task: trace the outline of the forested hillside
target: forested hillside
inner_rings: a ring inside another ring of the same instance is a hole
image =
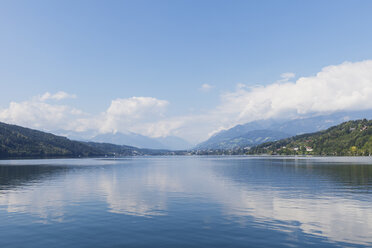
[[[118,145],[106,143],[88,142],[72,141],[65,137],[14,125],[5,124],[0,122],[0,159],[13,158],[41,158],[64,157],[68,158],[73,157],[101,157],[105,156],[114,157],[126,156],[149,155],[165,155],[184,154],[184,151],[174,152],[168,150],[144,149],[123,145]]]
[[[326,130],[314,133],[301,135],[273,142],[265,143],[250,149],[248,153],[251,154],[271,154],[294,155],[308,154],[311,155],[332,155],[339,156],[356,155],[367,156],[372,154],[372,120],[365,120],[349,121],[330,128]]]
[[[52,134],[26,128],[14,125],[4,124],[6,123],[0,123],[0,158],[25,157],[76,157],[99,156],[104,155],[104,152],[81,142],[73,141],[61,136],[57,136]]]

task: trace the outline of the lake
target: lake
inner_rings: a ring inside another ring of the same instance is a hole
[[[372,158],[342,157],[329,158],[275,157],[219,157],[176,156],[172,157],[139,157],[116,159],[82,159],[14,160],[0,161],[0,247],[283,247],[372,247]]]

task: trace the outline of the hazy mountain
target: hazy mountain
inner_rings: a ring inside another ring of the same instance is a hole
[[[63,130],[56,130],[52,132],[60,135],[65,136],[71,139],[89,142],[89,141],[96,142],[101,142],[114,144],[119,145],[125,145],[132,146],[140,148],[159,149],[178,150],[182,150],[191,148],[191,144],[181,138],[175,136],[171,136],[156,138],[149,137],[142,135],[134,133],[121,133],[119,132],[115,133],[97,134],[92,131],[80,132],[69,131]]]
[[[219,149],[223,149],[223,144],[227,143],[232,139],[238,138],[250,132],[257,130],[268,130],[271,126],[275,124],[276,122],[272,120],[265,120],[263,121],[256,121],[252,122],[242,125],[238,125],[232,128],[227,130],[223,130],[217,133],[211,137],[207,140],[201,143],[196,146],[196,149],[217,149],[217,146]]]
[[[91,140],[89,141],[110,143],[120,145],[126,145],[133,146],[141,148],[164,149],[166,149],[166,148],[163,144],[156,140],[142,135],[131,133],[126,134],[117,132],[116,134],[112,133],[100,134],[88,140]]]
[[[283,132],[270,130],[255,130],[253,131],[249,131],[243,134],[233,138],[229,138],[213,143],[208,143],[208,142],[200,144],[196,149],[232,149],[249,147],[266,142],[279,140],[285,138],[290,137],[291,135]]]
[[[330,127],[341,123],[348,120],[362,119],[363,118],[372,119],[372,110],[368,111],[339,112],[334,114],[303,118],[291,120],[275,120],[271,119],[251,122],[242,125],[238,125],[230,129],[222,131],[212,136],[212,137],[196,146],[196,149],[213,149],[217,148],[224,149],[229,149],[237,140],[241,139],[242,143],[250,141],[248,140],[253,140],[258,137],[264,138],[265,137],[279,137],[282,135],[288,135],[283,138],[305,133],[315,132],[326,129]],[[264,134],[262,130],[279,132],[277,136],[270,133]],[[255,144],[264,143],[259,141]]]
[[[49,131],[52,133],[56,135],[63,136],[68,138],[72,140],[81,141],[90,141],[96,134],[95,132],[91,131],[78,132],[66,130],[58,129],[60,130],[55,130]]]
[[[165,137],[155,138],[155,140],[156,140],[162,144],[166,149],[177,150],[182,150],[189,149],[192,147],[190,143],[179,137],[173,136],[169,136]]]
[[[153,138],[145,136],[139,134],[131,133],[123,134],[125,133],[108,133],[106,134],[100,134],[90,139],[90,141],[110,143],[120,145],[126,145],[133,146],[141,148],[160,149],[181,150],[190,148],[190,144],[184,140],[180,138],[172,136],[161,138]]]

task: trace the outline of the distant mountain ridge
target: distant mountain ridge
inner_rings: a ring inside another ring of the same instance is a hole
[[[197,145],[194,149],[230,149],[241,148],[248,146],[257,145],[267,141],[273,141],[305,133],[310,133],[320,131],[348,120],[367,118],[368,119],[372,119],[372,110],[367,111],[360,111],[340,112],[331,114],[305,118],[301,118],[290,120],[276,120],[272,119],[255,121],[233,127],[227,130],[224,130],[214,135],[207,140]],[[263,133],[264,129],[268,133]],[[252,142],[252,140],[256,140],[258,142]]]
[[[137,147],[142,148],[146,148],[163,149],[167,148],[165,146],[156,140],[150,138],[142,135],[131,133],[126,134],[117,132],[118,133],[110,133],[100,134],[95,136],[88,140],[88,141],[109,143],[119,145],[128,145]]]
[[[160,149],[182,150],[190,148],[192,146],[188,142],[178,137],[172,136],[156,138],[153,138],[138,134],[132,133],[123,134],[125,133],[116,132],[118,133],[113,133],[99,134],[88,140],[90,141],[110,143],[120,145],[127,145],[134,146],[139,148]]]
[[[266,142],[270,141],[274,141],[288,137],[292,136],[291,135],[283,132],[271,130],[263,129],[265,130],[257,130],[249,131],[241,135],[232,138],[228,138],[228,137],[224,139],[218,136],[217,142],[213,139],[209,142],[203,143],[198,145],[196,149],[217,149],[221,150],[230,149],[235,149],[249,147]]]
[[[109,143],[119,145],[126,145],[141,148],[156,149],[179,150],[183,150],[191,148],[191,144],[181,138],[175,136],[171,136],[154,138],[130,132],[125,133],[118,132],[114,133],[96,134],[92,132],[78,132],[62,130],[56,130],[54,132],[67,137],[71,139],[88,142],[98,142]]]

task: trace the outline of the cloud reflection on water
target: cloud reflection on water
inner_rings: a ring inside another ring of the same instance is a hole
[[[167,158],[141,159],[135,160],[117,161],[115,165],[109,164],[103,165],[99,163],[94,166],[81,169],[72,169],[46,178],[42,177],[29,184],[0,191],[0,208],[10,213],[27,213],[37,217],[42,221],[46,223],[53,221],[63,221],[71,206],[83,206],[87,203],[106,202],[108,211],[112,213],[144,217],[167,216],[170,211],[176,211],[172,207],[201,198],[216,205],[225,217],[243,224],[252,224],[250,219],[245,217],[253,217],[256,225],[260,225],[281,230],[285,224],[289,228],[295,223],[305,233],[324,237],[337,242],[347,242],[367,245],[372,243],[372,219],[371,196],[368,192],[361,198],[336,194],[325,194],[317,192],[313,195],[302,188],[294,188],[284,189],[271,183],[270,180],[275,180],[269,174],[260,181],[253,176],[243,175],[250,167],[240,167],[237,172],[241,178],[234,174],[224,173],[219,168],[232,169],[235,165],[233,160],[218,161],[200,158]],[[302,173],[297,172],[291,176],[301,177],[310,173],[309,168],[301,167]],[[323,175],[315,175],[311,170],[311,176],[325,180]],[[102,207],[98,203],[93,206],[98,211],[102,211]],[[306,180],[306,176],[300,179]]]

